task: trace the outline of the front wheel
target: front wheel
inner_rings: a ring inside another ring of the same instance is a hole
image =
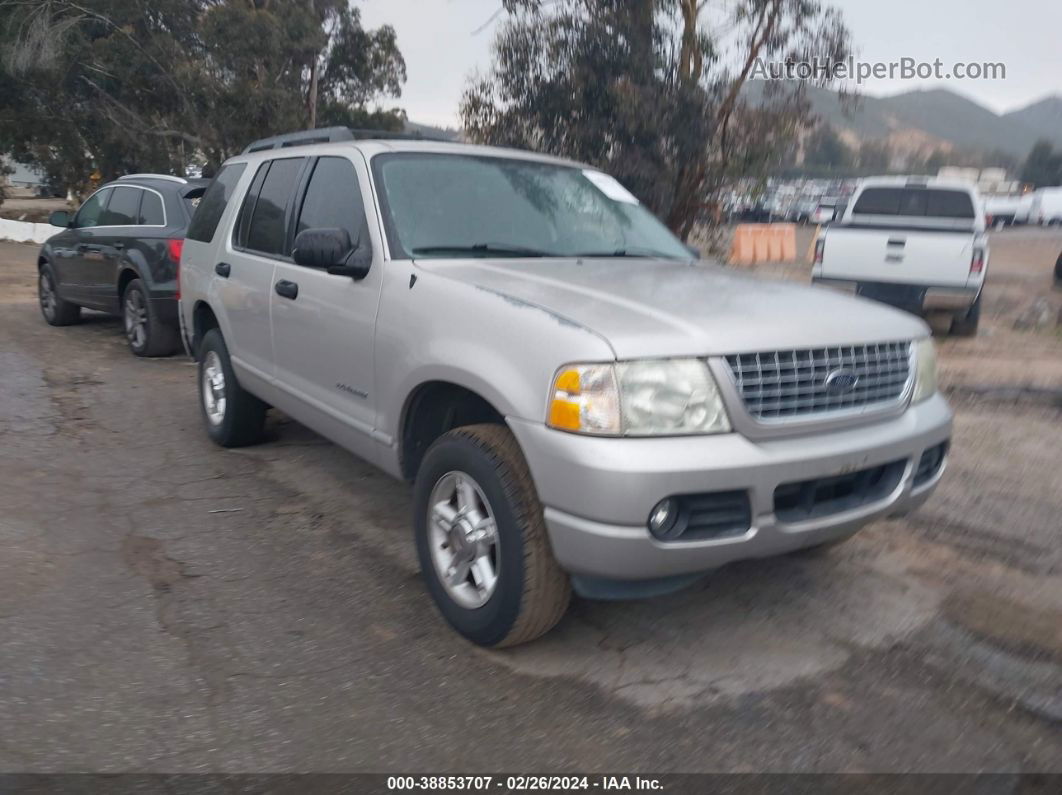
[[[483,424],[455,429],[439,438],[427,451],[416,479],[414,503],[416,546],[426,586],[441,613],[456,631],[477,644],[489,647],[511,646],[533,640],[550,630],[566,612],[571,592],[570,581],[553,556],[540,504],[527,465],[511,432],[503,426]]]
[[[46,263],[40,267],[38,285],[39,303],[42,315],[48,324],[55,326],[64,326],[76,323],[80,320],[81,307],[64,300],[59,296],[54,273],[50,265]]]

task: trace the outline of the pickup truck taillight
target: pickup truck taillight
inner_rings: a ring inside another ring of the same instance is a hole
[[[985,249],[978,247],[974,247],[973,254],[970,266],[970,275],[979,274],[983,271],[985,262]]]
[[[821,265],[823,262],[825,242],[825,238],[820,238],[815,242],[814,263],[816,265]]]

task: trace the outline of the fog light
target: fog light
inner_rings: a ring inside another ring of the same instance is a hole
[[[675,526],[677,521],[679,512],[677,502],[671,498],[666,498],[658,503],[653,509],[649,518],[649,528],[651,533],[658,538],[666,538]]]

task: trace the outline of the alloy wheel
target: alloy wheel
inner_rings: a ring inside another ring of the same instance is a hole
[[[50,276],[46,273],[41,273],[39,280],[39,299],[42,310],[47,320],[54,320],[56,313],[57,299],[53,285]]]
[[[439,580],[450,597],[461,607],[474,609],[484,606],[497,588],[500,558],[497,525],[492,508],[479,484],[466,473],[452,470],[440,478],[433,489],[428,504],[428,537],[432,560]]]
[[[127,338],[134,349],[140,350],[145,347],[147,340],[147,328],[148,320],[146,303],[143,294],[135,289],[128,292],[124,306],[124,322]]]
[[[209,351],[203,363],[201,381],[201,386],[204,410],[208,420],[214,426],[220,425],[224,420],[227,403],[226,396],[225,377],[220,358],[215,351]]]

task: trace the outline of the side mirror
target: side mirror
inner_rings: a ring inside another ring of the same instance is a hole
[[[65,228],[69,226],[71,221],[70,214],[66,211],[60,210],[52,212],[49,218],[49,223],[54,226]]]
[[[360,236],[355,235],[353,240],[347,230],[336,228],[305,229],[296,236],[292,255],[295,262],[300,265],[327,270],[329,274],[347,276],[356,280],[364,279],[369,271],[372,259],[371,247],[367,245],[360,245]]]

